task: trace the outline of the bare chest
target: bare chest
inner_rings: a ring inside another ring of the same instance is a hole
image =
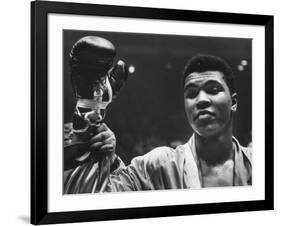
[[[229,186],[233,186],[234,176],[234,162],[233,160],[229,160],[224,163],[220,165],[215,166],[211,166],[207,165],[203,160],[201,163],[201,176],[202,186],[205,187],[212,187]]]

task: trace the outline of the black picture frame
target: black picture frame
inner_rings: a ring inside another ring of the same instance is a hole
[[[36,1],[31,3],[31,224],[44,224],[78,222],[125,219],[156,217],[233,212],[267,210],[272,210],[274,207],[273,136],[273,44],[273,16],[215,12],[181,10],[134,7],[74,3],[52,2]],[[48,21],[48,14],[52,13],[60,14],[83,15],[110,16],[128,18],[139,18],[169,20],[219,23],[230,24],[253,25],[262,25],[265,29],[265,123],[265,196],[264,200],[234,202],[181,205],[149,207],[82,211],[60,212],[48,212],[48,123]]]

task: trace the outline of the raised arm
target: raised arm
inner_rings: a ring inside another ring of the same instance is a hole
[[[114,133],[109,129],[105,123],[102,123],[95,131],[88,141],[83,143],[81,141],[77,135],[72,135],[72,140],[67,140],[64,152],[64,161],[67,169],[64,172],[64,193],[81,193],[102,192],[107,182],[110,172],[124,166],[123,162],[115,155],[116,139]]]

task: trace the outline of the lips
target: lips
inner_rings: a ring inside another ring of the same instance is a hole
[[[205,117],[211,116],[215,116],[215,114],[211,112],[206,110],[204,110],[200,111],[200,112],[196,114],[195,119],[197,119],[201,116],[207,116]]]

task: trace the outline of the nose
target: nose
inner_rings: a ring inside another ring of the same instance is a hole
[[[197,104],[196,104],[198,109],[202,109],[206,108],[210,106],[210,100],[207,94],[202,90],[201,90],[198,95],[197,98]]]

